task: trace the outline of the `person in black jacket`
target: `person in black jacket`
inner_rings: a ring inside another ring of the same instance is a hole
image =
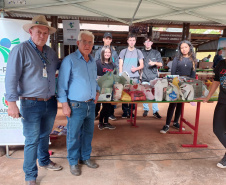
[[[189,41],[185,40],[183,41],[181,41],[178,46],[178,55],[174,58],[171,71],[171,75],[188,76],[192,78],[195,78],[196,70],[196,59],[192,44]],[[169,127],[175,108],[176,108],[173,126],[174,127],[178,130],[180,126],[178,122],[179,119],[181,114],[182,103],[170,103],[168,109],[167,114],[166,123],[160,132],[161,133],[165,134],[169,129]],[[183,127],[182,130],[185,130]]]
[[[115,67],[114,63],[112,62],[111,51],[110,47],[108,46],[103,46],[102,51],[101,49],[101,54],[100,59],[96,61],[97,65],[97,76],[103,76],[105,73],[113,71]],[[102,103],[102,109],[100,113],[99,122],[98,128],[101,130],[106,129],[104,128],[111,129],[115,129],[116,127],[112,125],[108,122],[109,117],[112,111],[112,108],[114,111],[114,106],[109,103]]]

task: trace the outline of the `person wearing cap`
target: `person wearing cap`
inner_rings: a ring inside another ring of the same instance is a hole
[[[117,52],[116,52],[114,47],[111,46],[112,38],[112,34],[109,32],[105,32],[103,38],[104,46],[109,46],[111,49],[112,56],[112,60],[116,67],[118,68],[119,60]],[[98,60],[101,59],[101,53],[102,47],[100,47],[95,53],[95,57],[94,58],[96,62]]]
[[[25,180],[27,185],[35,185],[38,172],[36,161],[38,158],[39,167],[54,171],[61,170],[62,167],[51,161],[48,150],[49,146],[49,136],[52,130],[57,111],[57,101],[55,95],[55,74],[60,62],[55,51],[48,46],[46,44],[49,34],[55,33],[56,29],[49,26],[45,16],[39,15],[33,18],[31,24],[24,24],[23,29],[30,34],[30,39],[14,47],[11,51],[8,58],[5,81],[5,86],[6,92],[5,97],[8,102],[8,115],[14,118],[18,118],[22,116],[23,134],[25,136],[24,159],[23,169],[25,173]],[[15,102],[20,99],[20,110]]]
[[[112,57],[112,61],[114,65],[115,65],[117,69],[118,68],[119,62],[119,58],[117,52],[116,52],[114,47],[111,46],[112,38],[112,34],[109,32],[105,32],[103,38],[104,46],[109,46],[111,50]],[[101,58],[101,52],[103,47],[100,47],[95,53],[95,59],[94,57],[95,61],[102,59]],[[109,119],[112,120],[116,120],[116,117],[114,115],[114,111],[115,105],[112,105],[110,110],[110,114]],[[98,103],[96,105],[95,114],[96,118],[98,115],[99,110],[100,112],[100,105],[102,104]]]
[[[160,67],[164,64],[163,63],[160,52],[151,48],[153,43],[149,37],[145,37],[143,43],[145,47],[142,51],[142,52],[144,56],[144,67],[142,70],[141,74],[142,74],[140,79],[142,82],[142,84],[149,84],[150,80],[155,80],[153,79],[158,78],[158,67]],[[153,116],[158,119],[161,119],[161,117],[158,112],[159,112],[158,104],[156,103],[152,103]],[[144,114],[143,112],[143,117],[145,117],[148,115],[149,109],[148,103],[144,103],[143,106]]]
[[[98,168],[98,164],[90,159],[92,148],[91,144],[93,136],[95,115],[95,104],[98,100],[100,87],[98,85],[96,80],[97,76],[97,67],[96,62],[90,54],[94,43],[94,36],[92,32],[86,31],[81,31],[78,36],[77,44],[78,50],[65,57],[61,65],[59,73],[57,91],[57,98],[60,103],[62,103],[62,109],[63,113],[67,118],[67,157],[70,167],[70,171],[72,175],[78,176],[82,173],[78,162],[81,164],[84,164],[91,168]]]

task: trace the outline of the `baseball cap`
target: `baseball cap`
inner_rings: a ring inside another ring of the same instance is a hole
[[[112,34],[109,32],[105,32],[103,38],[107,38],[108,37],[112,38]]]

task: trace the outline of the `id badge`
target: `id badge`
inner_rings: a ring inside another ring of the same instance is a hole
[[[43,68],[43,77],[47,78],[47,72],[46,68],[47,67]]]

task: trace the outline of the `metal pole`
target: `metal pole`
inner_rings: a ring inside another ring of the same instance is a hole
[[[9,157],[9,147],[10,146],[6,145],[6,156]]]

